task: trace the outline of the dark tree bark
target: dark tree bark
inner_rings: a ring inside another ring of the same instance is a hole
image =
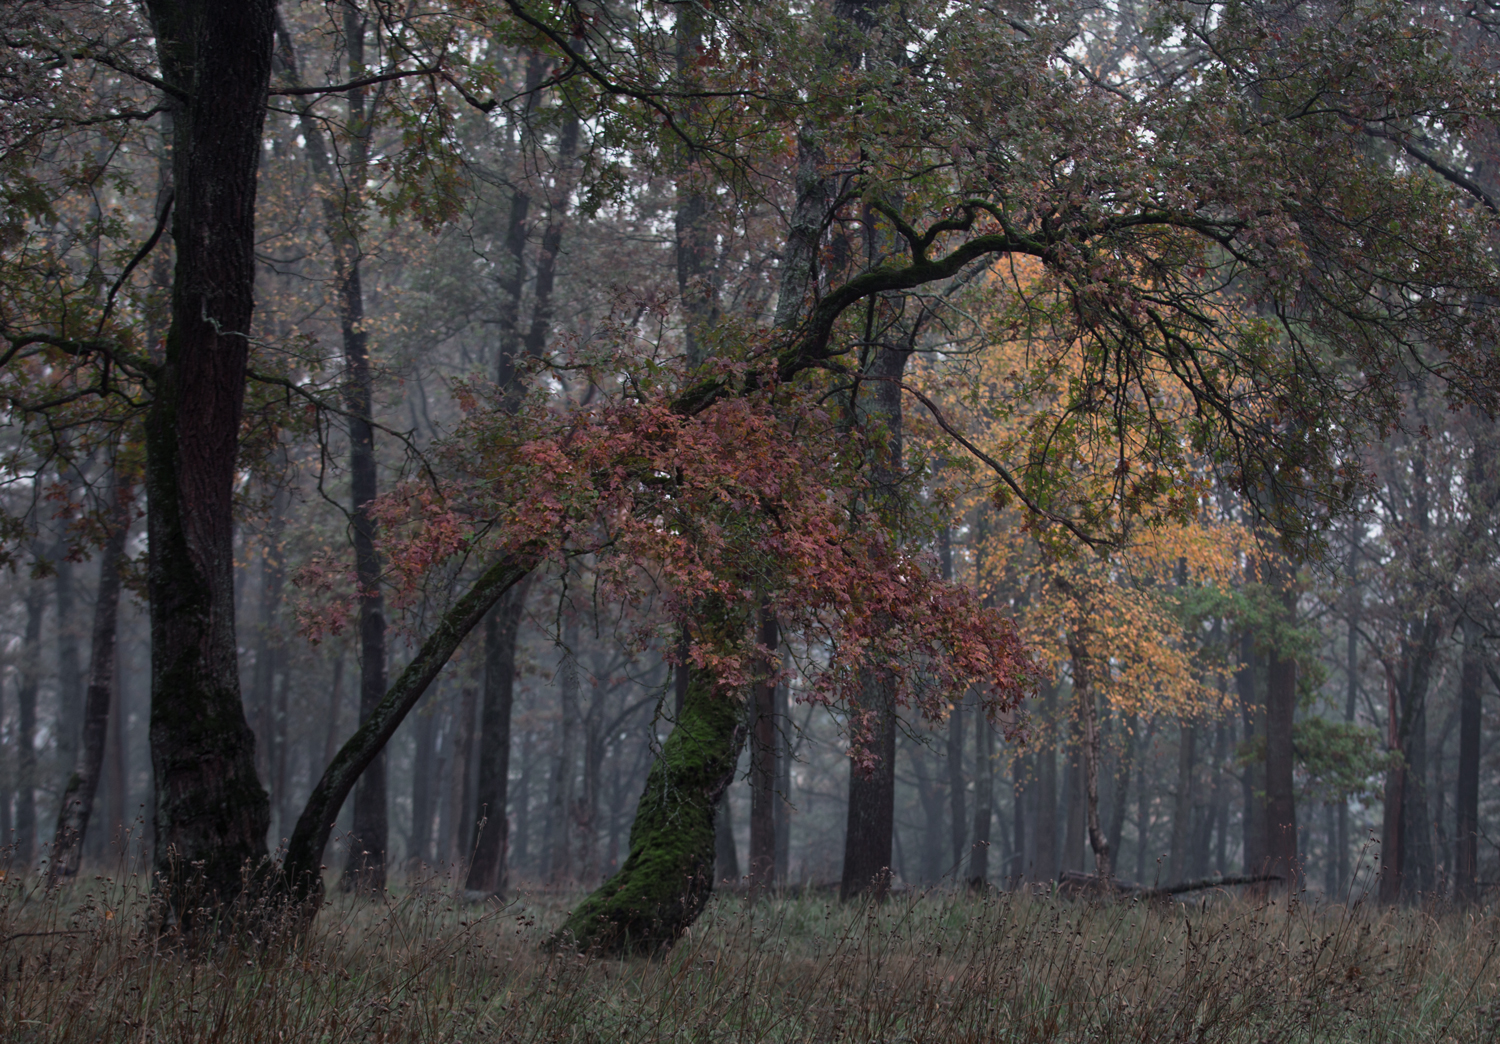
[[[777,664],[775,658],[780,638],[776,616],[768,606],[761,609],[759,642],[769,653],[763,668],[763,677],[754,683],[751,709],[749,778],[751,793],[749,883],[752,894],[759,894],[773,883],[775,870],[776,752],[776,728]]]
[[[110,494],[114,500],[110,531],[102,549],[91,639],[91,662],[82,720],[81,739],[75,765],[61,798],[48,874],[53,879],[76,875],[104,764],[111,700],[116,674],[116,657],[121,579],[120,570],[128,537],[132,508],[129,488],[115,478],[111,480]]]
[[[17,693],[17,758],[16,762],[15,859],[23,867],[29,868],[35,856],[37,841],[37,815],[35,793],[38,781],[35,742],[37,727],[37,703],[40,677],[41,633],[46,604],[46,589],[41,579],[33,578],[28,585],[25,600],[25,618]]]
[[[477,798],[479,809],[477,835],[471,841],[473,857],[466,884],[467,890],[497,895],[505,890],[509,824],[507,811],[511,739],[511,724],[516,668],[516,643],[530,585],[530,577],[512,588],[486,619],[483,711],[480,728]]]
[[[254,740],[241,707],[234,624],[232,499],[253,306],[255,189],[275,24],[275,0],[223,4],[197,0],[146,0],[173,118],[173,240],[176,250],[171,317],[146,423],[146,481],[150,559],[148,576],[152,657],[151,746],[155,788],[154,878],[167,890],[166,922],[193,928],[195,908],[217,908],[241,895],[247,865],[257,874],[266,866],[269,802],[255,775]]]
[[[1482,717],[1483,667],[1484,651],[1481,626],[1466,616],[1463,625],[1464,642],[1458,693],[1460,728],[1455,806],[1455,860],[1454,885],[1455,897],[1462,901],[1471,901],[1478,896],[1478,812]]]
[[[871,714],[868,746],[875,760],[868,774],[851,760],[851,768],[844,857],[840,896],[844,901],[869,892],[881,897],[888,888],[893,841],[896,728],[893,683],[885,673],[876,667],[863,670],[861,708]]]
[[[947,764],[950,807],[952,868],[954,873],[960,873],[963,862],[968,849],[968,824],[966,820],[966,780],[964,770],[965,730],[965,715],[964,698],[954,700],[951,707],[947,735]]]

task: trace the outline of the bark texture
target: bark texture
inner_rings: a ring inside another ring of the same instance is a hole
[[[266,866],[269,801],[255,774],[254,739],[241,707],[234,621],[232,499],[253,307],[256,173],[271,65],[275,0],[223,4],[204,0],[147,0],[161,72],[173,110],[173,241],[177,250],[170,324],[146,422],[152,696],[150,722],[155,798],[155,880],[168,890],[164,921],[192,928],[199,905],[214,910],[242,895],[247,870],[258,874]]]

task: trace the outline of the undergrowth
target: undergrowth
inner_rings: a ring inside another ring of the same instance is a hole
[[[376,901],[333,895],[307,931],[257,941],[231,932],[212,953],[189,956],[162,944],[142,877],[120,874],[78,879],[49,894],[39,881],[12,876],[0,884],[0,1039],[9,1042],[122,1041],[219,1042],[467,1041],[1022,1042],[1481,1042],[1500,1037],[1500,919],[1479,910],[1395,910],[1215,896],[1190,904],[1082,903],[1024,894],[966,895],[935,891],[859,908],[820,898],[716,899],[686,939],[661,959],[600,960],[550,953],[544,944],[576,896],[518,895],[511,903],[465,904],[435,880]]]

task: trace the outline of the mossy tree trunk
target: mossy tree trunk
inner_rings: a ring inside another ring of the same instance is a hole
[[[575,909],[558,933],[558,942],[581,950],[615,954],[656,952],[674,943],[700,914],[712,892],[715,856],[715,811],[731,780],[746,736],[744,700],[720,691],[712,674],[694,669],[689,672],[689,681],[678,720],[650,771],[631,832],[628,855],[620,869]]]

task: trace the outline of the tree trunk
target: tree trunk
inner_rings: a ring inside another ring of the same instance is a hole
[[[715,820],[715,882],[736,885],[741,881],[741,871],[733,826],[732,805],[726,794],[720,802]]]
[[[24,869],[29,869],[35,857],[37,844],[37,813],[35,797],[37,782],[37,762],[35,744],[37,725],[37,704],[40,676],[40,638],[46,603],[46,588],[40,579],[34,578],[28,583],[25,599],[25,619],[17,693],[18,726],[17,731],[15,838],[14,860]]]
[[[111,527],[101,553],[91,640],[91,661],[82,722],[81,742],[76,763],[61,798],[49,872],[51,879],[73,876],[77,871],[104,763],[111,699],[116,673],[116,655],[121,579],[120,570],[129,533],[132,507],[129,488],[116,477],[111,480],[110,494],[114,499]]]
[[[792,812],[792,783],[791,766],[793,758],[792,737],[793,724],[790,711],[790,683],[784,676],[778,684],[776,691],[777,723],[776,728],[778,796],[776,811],[775,879],[784,885],[788,880],[789,868]]]
[[[1124,822],[1127,814],[1131,779],[1134,768],[1137,723],[1135,713],[1125,716],[1123,724],[1123,748],[1121,753],[1117,784],[1114,791],[1108,840],[1108,849],[1111,855],[1112,869],[1119,856],[1122,843]]]
[[[419,872],[421,865],[431,861],[432,851],[434,758],[438,715],[430,704],[425,712],[419,713],[416,732],[412,779],[412,812],[407,844],[407,860],[410,872]]]
[[[775,870],[776,744],[776,708],[779,632],[776,616],[769,607],[762,607],[759,642],[768,651],[762,677],[753,684],[752,720],[750,727],[750,781],[751,795],[749,883],[752,894],[759,894],[773,883]]]
[[[975,727],[975,799],[973,841],[970,853],[968,883],[970,888],[982,889],[988,884],[989,870],[989,852],[993,814],[994,748],[994,729],[981,714],[976,714]]]
[[[470,840],[473,856],[466,884],[467,890],[500,896],[505,890],[509,824],[507,812],[511,741],[511,726],[516,668],[516,643],[531,583],[529,578],[514,586],[486,618],[483,709],[480,730],[477,799],[479,810],[476,836]]]
[[[576,737],[579,715],[579,684],[577,660],[577,623],[570,615],[564,630],[558,674],[561,711],[558,727],[559,739],[549,795],[545,876],[551,884],[566,883],[572,879],[574,872],[572,861],[572,818],[576,763]]]
[[[1264,764],[1252,760],[1244,766],[1242,777],[1244,872],[1249,875],[1265,872],[1268,855],[1266,829]],[[1236,685],[1243,721],[1244,741],[1251,742],[1264,734],[1263,706],[1256,699],[1257,657],[1253,632],[1246,630],[1241,635],[1241,668],[1236,674]]]
[[[528,575],[538,562],[534,550],[525,549],[503,556],[484,571],[450,609],[445,612],[380,703],[342,747],[316,783],[289,842],[283,865],[283,885],[295,899],[315,900],[321,897],[321,859],[337,814],[367,764],[382,749],[463,640],[512,586]]]
[[[586,951],[652,953],[671,945],[699,915],[713,888],[716,808],[733,777],[745,735],[744,703],[718,688],[711,674],[693,669],[679,719],[650,770],[631,831],[629,852],[622,868],[576,908],[559,931],[558,942]]]
[[[1279,875],[1288,889],[1295,890],[1300,876],[1294,782],[1293,724],[1297,700],[1297,664],[1294,658],[1277,650],[1270,658],[1267,670],[1266,725],[1266,795],[1267,873]],[[1295,595],[1289,592],[1285,596],[1288,623],[1294,610]]]
[[[1093,664],[1080,639],[1081,658],[1075,656],[1076,691],[1083,735],[1084,785],[1089,840],[1095,859],[1095,874],[1107,880],[1113,873],[1110,845],[1101,827],[1099,813],[1099,792],[1100,734],[1098,719],[1097,697],[1094,686]]]
[[[1461,901],[1472,901],[1478,897],[1478,810],[1481,746],[1483,675],[1483,639],[1481,626],[1466,615],[1463,624],[1464,642],[1458,692],[1460,729],[1455,807],[1455,897]]]
[[[66,766],[77,765],[86,693],[81,665],[79,629],[76,622],[75,592],[76,582],[75,567],[67,559],[67,540],[59,540],[55,566],[54,589],[57,625],[57,688],[56,749],[59,763]],[[59,803],[59,816],[66,803]]]
[[[450,849],[444,854],[450,865],[463,869],[469,857],[468,843],[473,834],[473,824],[470,818],[470,800],[473,795],[472,763],[473,759],[473,740],[477,715],[477,693],[474,687],[466,685],[460,691],[458,705],[455,711],[455,722],[452,749],[452,768],[448,815]]]
[[[1037,812],[1035,830],[1036,851],[1034,877],[1037,882],[1051,883],[1058,875],[1058,843],[1057,816],[1058,812],[1056,738],[1057,725],[1056,717],[1057,687],[1049,684],[1043,697],[1038,733],[1037,756]]]
[[[1171,842],[1169,857],[1168,881],[1174,885],[1184,880],[1191,832],[1191,819],[1196,763],[1197,730],[1194,722],[1183,717],[1180,721],[1178,770],[1175,790]]]
[[[964,772],[965,726],[964,697],[958,697],[951,705],[947,738],[947,762],[949,794],[950,798],[952,867],[955,874],[960,874],[967,848],[966,791],[967,783]]]
[[[862,685],[871,753],[878,759],[868,773],[851,764],[851,771],[841,896],[845,900],[872,890],[882,897],[889,884],[894,825],[896,733],[898,729],[894,682],[877,662],[865,670]],[[885,427],[885,445],[876,452],[870,466],[873,507],[896,540],[900,539],[898,520],[899,485],[903,472],[903,420],[901,380],[910,352],[885,347],[876,354],[872,368],[876,383],[869,410],[870,420]]]
[[[259,874],[267,864],[268,797],[255,776],[253,735],[246,723],[240,699],[233,598],[233,493],[253,308],[256,176],[271,63],[275,6],[273,0],[225,4],[194,0],[146,0],[169,102],[174,111],[173,172],[175,191],[172,238],[177,252],[172,294],[172,316],[145,426],[152,667],[151,742],[155,795],[154,879],[166,892],[165,923],[193,928],[193,910],[218,908],[241,895],[246,867]]]

